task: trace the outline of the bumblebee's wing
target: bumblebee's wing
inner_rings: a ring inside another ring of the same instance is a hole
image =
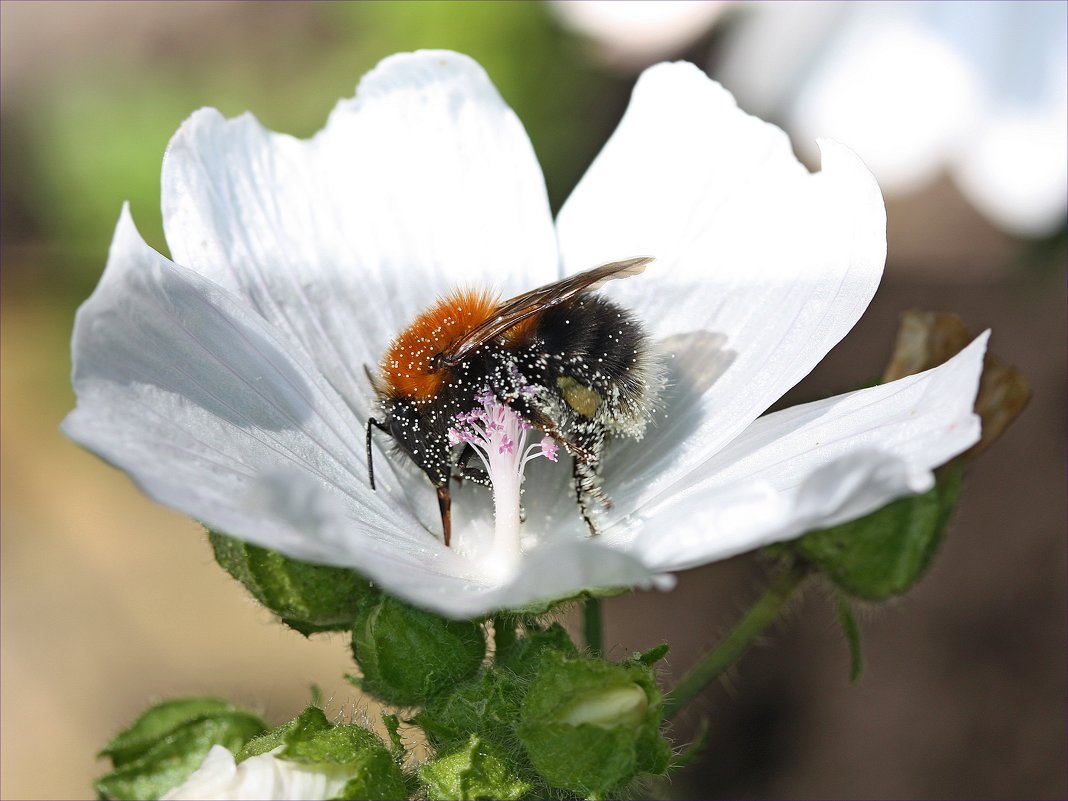
[[[650,257],[637,257],[605,264],[560,280],[512,298],[500,306],[494,316],[454,343],[438,357],[442,366],[454,366],[461,362],[472,350],[498,336],[525,319],[546,309],[568,300],[582,292],[597,289],[609,280],[624,278],[642,273],[647,265],[654,260]]]

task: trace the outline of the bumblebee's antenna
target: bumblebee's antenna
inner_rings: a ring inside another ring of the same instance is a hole
[[[366,455],[368,468],[369,482],[372,490],[376,490],[374,475],[372,449],[372,425],[388,435],[392,436],[391,432],[388,426],[372,417],[368,419],[366,430]]]

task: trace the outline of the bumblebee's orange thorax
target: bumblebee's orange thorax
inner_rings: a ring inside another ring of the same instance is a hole
[[[489,291],[478,289],[460,289],[442,298],[421,314],[391,342],[381,364],[382,375],[389,395],[423,401],[431,400],[438,392],[447,373],[446,369],[432,367],[432,359],[491,317],[499,305],[497,297]]]

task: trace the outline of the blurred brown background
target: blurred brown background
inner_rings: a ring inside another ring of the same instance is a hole
[[[127,197],[147,241],[165,251],[157,209],[160,160],[168,138],[193,108],[211,104],[232,115],[250,108],[271,128],[309,136],[375,61],[394,51],[433,46],[464,50],[480,60],[529,129],[557,208],[619,118],[639,64],[664,54],[708,65],[732,35],[735,11],[690,24],[688,35],[631,56],[567,29],[558,10],[536,3],[422,4],[2,3],[2,254],[2,603],[0,795],[5,798],[86,798],[102,768],[94,751],[155,698],[215,693],[259,709],[273,723],[290,718],[310,699],[309,684],[322,686],[330,711],[373,710],[340,676],[352,668],[344,636],[305,638],[272,623],[216,565],[197,525],[144,499],[124,477],[63,439],[56,426],[71,407],[68,343],[74,310],[99,278],[120,204]],[[863,616],[866,672],[858,687],[848,685],[848,654],[826,599],[813,588],[725,682],[709,690],[675,726],[678,743],[687,742],[702,715],[712,724],[703,758],[666,787],[672,797],[975,798],[1062,798],[1066,796],[1065,279],[1064,225],[1025,239],[1001,231],[978,214],[944,175],[905,196],[888,198],[889,256],[883,287],[858,327],[787,400],[809,400],[853,388],[882,371],[901,309],[916,306],[957,311],[976,329],[994,328],[993,349],[1029,375],[1035,396],[1021,420],[970,472],[954,527],[929,576],[908,596]],[[607,637],[616,655],[670,641],[665,687],[723,633],[764,586],[764,564],[749,556],[684,574],[676,592],[615,598],[606,604]]]

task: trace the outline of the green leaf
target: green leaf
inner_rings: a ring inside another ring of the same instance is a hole
[[[350,629],[362,608],[377,595],[368,582],[357,573],[349,569],[305,563],[210,530],[209,537],[217,562],[238,581],[261,603],[277,615],[283,622],[306,636],[318,632]]]
[[[955,508],[961,480],[961,467],[950,465],[939,472],[936,486],[926,493],[900,499],[865,517],[827,529],[813,532],[799,539],[794,547],[809,562],[816,566],[846,593],[867,600],[884,600],[907,591],[925,574],[942,540],[946,526]]]
[[[352,649],[363,675],[359,683],[361,688],[384,701],[399,706],[410,706],[424,703],[436,694],[475,674],[479,669],[485,654],[485,638],[481,626],[476,622],[448,620],[410,606],[388,596],[379,596],[375,603],[364,606],[353,630]]]
[[[426,786],[426,798],[462,801],[472,801],[476,799],[500,799],[507,801],[523,798],[533,789],[531,784],[523,780],[501,755],[496,748],[473,733],[464,748],[426,763],[420,767],[419,774]]]
[[[850,652],[850,680],[853,684],[858,682],[863,672],[863,661],[860,630],[848,600],[842,593],[836,592],[834,600],[835,610]]]
[[[114,767],[119,767],[144,753],[174,731],[189,723],[209,716],[241,711],[228,701],[222,699],[197,697],[170,700],[157,705],[144,712],[136,721],[117,735],[97,755],[110,757]]]
[[[156,799],[185,780],[202,762],[213,745],[221,745],[233,752],[239,751],[246,742],[265,730],[264,723],[254,716],[243,712],[228,712],[202,718],[188,722],[158,740],[151,748],[94,782],[95,791],[104,799]]]

